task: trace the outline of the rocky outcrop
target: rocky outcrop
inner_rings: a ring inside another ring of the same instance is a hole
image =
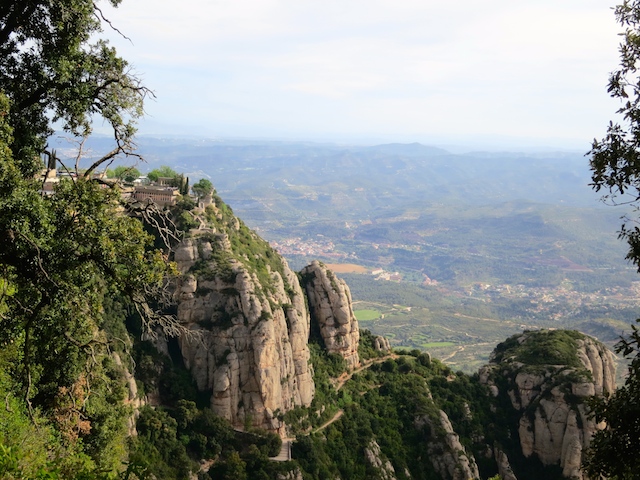
[[[253,426],[284,433],[284,427],[277,416],[299,405],[309,406],[313,398],[314,387],[307,343],[309,335],[309,316],[297,277],[282,258],[275,258],[281,269],[277,271],[248,254],[242,256],[232,250],[230,236],[244,234],[243,241],[260,241],[261,248],[267,248],[264,243],[237,222],[229,222],[230,234],[213,230],[203,230],[196,236],[184,240],[175,250],[175,260],[179,269],[183,274],[175,287],[178,320],[188,329],[189,334],[180,336],[179,343],[184,362],[194,378],[199,390],[211,392],[211,408],[238,428]]]
[[[127,420],[128,436],[137,436],[136,422],[139,416],[140,408],[144,406],[145,404],[144,400],[139,397],[137,384],[134,376],[127,367],[123,363],[120,356],[116,351],[112,351],[111,356],[117,366],[121,368],[127,385],[127,397],[123,403],[131,407],[131,413]]]
[[[516,427],[522,453],[526,458],[537,456],[544,465],[559,465],[566,478],[585,479],[580,469],[583,453],[588,447],[595,432],[605,426],[597,424],[588,415],[585,400],[595,394],[599,395],[615,390],[615,360],[613,355],[605,346],[593,339],[577,332],[551,331],[526,333],[508,340],[510,347],[500,353],[503,343],[496,349],[498,361],[480,371],[480,378],[490,386],[495,396],[506,395],[520,418]],[[561,357],[567,362],[563,365],[554,360],[552,351],[549,356],[532,357],[530,352],[536,352],[536,342],[547,346],[551,345],[558,351],[570,351],[574,355]],[[506,391],[498,389],[498,385],[507,385]]]
[[[501,449],[497,448],[495,450],[495,458],[498,468],[498,472],[500,480],[518,480],[514,473],[508,459],[507,455]]]
[[[382,336],[375,336],[373,346],[376,351],[389,352],[391,351],[391,348],[389,340],[386,337]]]
[[[276,480],[303,480],[303,476],[301,471],[300,471],[299,467],[296,467],[296,469],[288,472],[282,473],[278,473],[276,477]]]
[[[440,410],[437,417],[422,416],[416,419],[416,427],[420,428],[425,426],[429,426],[430,438],[428,446],[429,458],[434,468],[443,480],[470,480],[479,478],[479,471],[473,455],[467,452],[460,442],[459,437],[454,431],[446,413]]]
[[[379,445],[375,440],[371,440],[368,446],[364,450],[365,458],[368,464],[377,470],[379,480],[396,480],[395,469],[388,459],[384,458]]]
[[[301,271],[304,287],[307,294],[309,308],[312,319],[316,324],[328,352],[340,354],[346,361],[349,368],[356,368],[360,363],[358,352],[359,336],[359,328],[357,320],[353,312],[350,290],[344,281],[338,278],[320,262],[315,261]]]

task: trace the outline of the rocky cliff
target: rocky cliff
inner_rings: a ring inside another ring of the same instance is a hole
[[[307,279],[305,291],[301,288],[298,278],[279,254],[234,216],[230,209],[217,198],[203,210],[194,210],[202,228],[193,231],[175,248],[174,259],[181,274],[174,287],[178,319],[190,333],[179,338],[179,345],[185,365],[192,375],[200,392],[211,392],[211,406],[214,412],[230,421],[237,429],[252,426],[285,433],[281,415],[297,406],[310,406],[315,389],[308,345],[311,322],[316,321],[329,351],[342,354],[350,366],[358,365],[358,326],[353,313],[348,286],[316,261],[301,274]],[[314,320],[310,318],[309,310],[314,313]]]
[[[358,323],[352,308],[352,301],[349,288],[344,281],[338,278],[320,262],[315,261],[301,271],[304,286],[308,299],[310,313],[319,330],[320,335],[328,352],[341,355],[345,360],[349,368],[356,368],[360,363],[358,352],[359,332]]]
[[[430,460],[437,474],[444,480],[471,480],[480,478],[478,468],[473,455],[469,454],[460,442],[459,436],[454,431],[448,416],[444,411],[439,410],[436,417],[424,416],[416,418],[416,427],[428,426],[431,433],[431,438],[428,444],[427,452]]]
[[[493,395],[498,399],[503,397],[506,410],[502,413],[511,421],[511,430],[515,432],[519,441],[520,453],[526,458],[537,457],[543,465],[559,465],[565,478],[584,479],[580,469],[583,452],[587,449],[596,430],[603,427],[589,418],[585,401],[590,396],[612,392],[615,388],[615,357],[605,346],[593,339],[574,331],[539,331],[526,333],[512,337],[497,347],[491,364],[480,371],[480,380],[489,385]],[[498,450],[500,463],[505,464],[505,452]]]
[[[185,365],[190,370],[199,390],[211,392],[211,407],[216,413],[230,421],[237,428],[255,426],[274,431],[283,431],[277,413],[288,411],[297,405],[309,406],[314,396],[313,372],[309,362],[308,341],[310,322],[305,300],[296,275],[289,268],[286,262],[261,239],[236,218],[228,207],[218,200],[207,207],[202,214],[208,227],[193,231],[175,250],[175,261],[182,275],[175,287],[178,320],[191,332],[178,340]]]

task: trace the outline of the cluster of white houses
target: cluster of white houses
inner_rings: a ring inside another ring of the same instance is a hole
[[[161,207],[170,206],[174,206],[180,194],[177,187],[170,185],[172,178],[168,178],[160,177],[157,182],[152,182],[145,176],[137,178],[133,183],[133,186],[122,186],[122,196],[125,198],[132,198],[141,202],[152,201]],[[55,170],[45,170],[42,174],[43,182],[42,191],[46,194],[52,194],[57,183],[63,178],[74,178],[75,174],[67,172],[59,172]],[[106,179],[104,174],[97,174],[94,176],[108,182],[117,180]]]

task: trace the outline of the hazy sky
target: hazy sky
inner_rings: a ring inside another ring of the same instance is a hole
[[[607,76],[617,65],[618,30],[609,2],[601,0],[392,0],[125,0],[116,11],[101,5],[114,24],[132,40],[128,42],[111,31],[107,35],[158,97],[147,104],[148,117],[141,126],[141,133],[187,133],[223,136],[350,141],[412,141],[450,143],[479,141],[485,137],[495,142],[586,147],[594,137],[601,137],[618,104],[606,95]]]

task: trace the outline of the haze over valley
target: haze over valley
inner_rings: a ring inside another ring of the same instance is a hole
[[[234,141],[188,138],[140,137],[140,151],[149,163],[139,165],[140,170],[168,165],[190,177],[211,179],[219,194],[247,224],[265,238],[298,270],[315,258],[331,265],[350,284],[361,325],[389,338],[394,346],[425,349],[468,372],[485,362],[497,342],[524,329],[573,328],[592,334],[611,346],[636,317],[638,284],[635,269],[624,260],[627,244],[617,239],[624,207],[606,206],[589,186],[588,161],[581,152],[473,152],[454,154],[444,149],[415,143],[366,146],[294,142]]]

